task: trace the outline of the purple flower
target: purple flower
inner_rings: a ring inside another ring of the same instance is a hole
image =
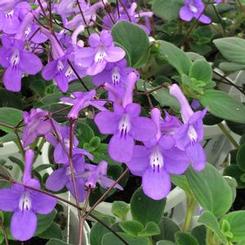
[[[21,80],[23,75],[26,74],[34,75],[38,73],[42,68],[42,64],[39,58],[31,52],[27,52],[24,48],[24,44],[22,40],[16,40],[6,36],[2,36],[2,42],[3,46],[0,50],[0,64],[6,69],[3,78],[3,82],[7,90],[17,92],[21,90]]]
[[[124,58],[125,52],[122,48],[114,46],[113,40],[110,32],[103,30],[99,35],[95,33],[91,34],[89,38],[89,47],[80,48],[75,54],[74,61],[77,66],[82,68],[86,68],[86,74],[91,76],[96,75],[104,70],[108,62],[114,63],[119,61]]]
[[[83,176],[86,178],[85,186],[88,188],[92,188],[93,190],[96,186],[96,183],[100,184],[103,188],[107,188],[111,187],[114,183],[115,181],[111,179],[106,176],[107,174],[108,163],[105,161],[101,161],[98,165],[86,164],[85,167],[86,171]],[[116,184],[115,187],[116,188],[120,190],[124,190],[123,189],[119,184]]]
[[[61,167],[54,171],[48,178],[46,182],[46,188],[52,191],[56,192],[61,190],[65,187],[69,190],[74,197],[76,197],[76,193],[79,202],[83,201],[85,197],[85,188],[84,184],[85,184],[84,180],[81,176],[84,172],[85,168],[85,164],[84,157],[82,153],[78,153],[80,154],[75,154],[73,157],[73,162],[75,181],[75,186],[76,190],[75,192],[71,169],[69,163],[61,164],[60,163]]]
[[[56,199],[39,192],[30,189],[24,186],[24,185],[32,187],[40,190],[40,185],[39,181],[31,177],[32,163],[34,158],[34,154],[32,150],[27,150],[25,154],[25,168],[23,178],[23,185],[19,184],[13,184],[10,188],[6,188],[0,189],[0,210],[8,212],[13,212],[10,227],[12,236],[17,240],[24,241],[29,240],[34,234],[36,230],[37,226],[37,218],[36,214],[47,214],[51,212],[55,207],[56,203]]]
[[[17,3],[21,1],[17,1],[19,0],[14,1],[10,0],[11,1],[4,1],[0,3],[0,30],[7,34],[14,34],[18,32],[21,22],[25,15],[26,14],[31,11],[31,6],[26,2]]]
[[[133,72],[129,74],[129,80],[127,90],[125,94],[124,99],[121,106],[114,103],[114,112],[107,111],[103,111],[98,113],[95,118],[95,122],[99,129],[102,134],[111,134],[113,135],[109,143],[109,153],[112,159],[116,161],[123,162],[127,162],[131,160],[133,153],[134,146],[135,140],[142,141],[147,141],[151,139],[155,134],[156,128],[154,124],[151,119],[144,117],[140,117],[140,113],[141,109],[140,105],[132,102],[133,91],[135,83],[137,79],[137,75]]]
[[[128,81],[128,77],[129,73],[133,71],[136,73],[138,72],[132,68],[127,66],[127,63],[125,59],[115,63],[108,63],[104,70],[100,73],[92,77],[92,81],[96,86],[100,86],[104,84],[109,84],[109,85],[114,87],[114,89],[117,93],[118,97],[122,98],[126,90],[126,88]],[[114,101],[115,101],[115,97],[113,93],[110,92],[110,89],[109,92],[109,97],[108,95],[109,100]]]
[[[151,111],[152,118],[157,128],[157,132],[154,136],[149,142],[144,142],[145,145],[136,145],[134,149],[132,159],[126,163],[130,170],[134,175],[142,176],[142,185],[144,193],[151,198],[155,200],[159,200],[167,196],[171,188],[170,174],[183,174],[188,167],[189,164],[188,159],[184,151],[181,150],[174,146],[174,142],[162,136],[160,127],[161,121],[161,117],[159,109],[156,108]]]
[[[98,109],[104,111],[102,110],[106,110],[104,107],[104,103],[105,105],[106,101],[99,100],[95,100],[96,92],[95,90],[92,90],[88,92],[76,92],[72,93],[71,97],[65,97],[61,98],[61,101],[64,103],[72,105],[72,108],[68,115],[68,118],[73,120],[77,119],[81,110],[89,106],[93,106]]]
[[[47,141],[53,146],[54,146],[54,159],[56,163],[61,163],[65,164],[69,162],[68,154],[70,146],[70,127],[61,125],[54,121],[53,122],[53,127],[54,127],[52,131],[45,135]],[[79,143],[76,137],[74,137],[73,144],[73,150],[76,149]]]
[[[50,119],[48,119],[48,112],[41,109],[30,109],[32,110],[28,113],[29,112],[23,112],[23,117],[25,125],[22,136],[23,146],[25,147],[29,145],[34,142],[35,139],[39,136],[43,136],[47,134],[51,129],[51,126]]]
[[[137,7],[137,3],[135,2],[134,2],[130,4],[125,2],[124,4],[124,8],[120,3],[119,8],[120,9],[116,9],[113,13],[109,14],[111,15],[107,14],[103,19],[103,27],[106,29],[110,29],[113,27],[114,23],[116,23],[120,21],[129,21],[133,23],[139,23],[142,18],[144,18],[146,23],[146,25],[149,20],[149,18],[153,16],[153,12],[149,11],[148,12],[142,11],[136,12]],[[145,27],[147,26],[140,24],[137,25],[140,27],[148,34],[150,33],[150,26]],[[127,8],[125,12],[125,7]],[[127,10],[127,14],[126,12]],[[113,22],[112,20],[113,18]]]
[[[42,72],[42,75],[45,80],[54,80],[57,85],[62,92],[66,92],[68,90],[68,86],[69,82],[77,78],[73,71],[72,67],[70,65],[69,58],[69,50],[67,50],[67,54],[65,53],[60,45],[56,39],[52,35],[49,31],[43,28],[42,31],[48,36],[51,43],[52,49],[52,56],[54,60],[49,62],[44,68]],[[76,70],[80,77],[82,77],[85,75],[83,70],[73,65],[75,70]]]
[[[207,16],[203,14],[204,10],[205,10],[205,6],[202,0],[185,0],[184,6],[180,9],[179,15],[182,20],[187,21],[191,21],[193,18],[196,19],[202,23],[207,24],[211,23],[211,19]]]
[[[178,129],[175,135],[176,142],[176,146],[181,150],[185,150],[188,157],[192,165],[195,170],[200,171],[205,167],[206,161],[206,157],[205,152],[203,148],[200,143],[203,139],[204,133],[203,124],[202,120],[206,113],[206,109],[202,111],[193,112],[186,98],[180,89],[177,84],[173,84],[170,88],[170,94],[177,98],[179,102],[181,107],[181,111],[182,119],[184,124]]]

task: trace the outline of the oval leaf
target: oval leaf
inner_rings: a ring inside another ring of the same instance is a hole
[[[200,97],[200,101],[203,106],[207,107],[208,111],[212,113],[214,115],[221,118],[240,123],[245,123],[245,106],[240,102],[235,100],[227,94],[224,92],[216,90],[206,90],[204,95]]]
[[[189,183],[191,189],[195,197],[199,203],[205,210],[209,210],[211,212],[216,216],[219,217],[225,214],[229,209],[231,207],[233,195],[231,188],[224,178],[220,174],[216,168],[210,164],[207,164],[206,168],[201,172],[196,172],[190,168],[186,173],[187,179]]]
[[[125,21],[121,21],[115,25],[112,30],[112,34],[114,41],[122,47],[126,51],[129,63],[129,65],[135,67],[139,67],[143,64],[145,63],[148,53],[149,45],[149,41],[148,37],[143,29],[136,25]]]

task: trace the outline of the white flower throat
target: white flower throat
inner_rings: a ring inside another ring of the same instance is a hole
[[[100,63],[103,62],[106,55],[105,49],[102,47],[100,47],[96,53],[94,59],[94,60],[96,63]]]
[[[197,137],[198,137],[197,133],[193,126],[191,126],[193,125],[189,126],[188,131],[188,136],[191,141],[192,142],[196,142],[197,141]]]
[[[125,137],[129,132],[131,128],[131,125],[130,120],[128,115],[126,114],[127,115],[123,115],[119,123],[119,129],[121,137]]]
[[[27,211],[31,210],[32,203],[31,201],[30,194],[28,192],[24,192],[21,197],[19,203],[19,209],[22,211]]]
[[[120,73],[118,67],[114,67],[116,68],[113,68],[112,73],[112,81],[114,85],[120,84],[119,83],[121,78]]]
[[[20,53],[18,49],[15,49],[10,59],[10,62],[12,66],[17,66],[20,62]]]
[[[155,171],[160,171],[160,170],[164,165],[164,161],[163,156],[159,149],[157,148],[153,149],[153,150],[150,155],[150,164],[154,172]]]

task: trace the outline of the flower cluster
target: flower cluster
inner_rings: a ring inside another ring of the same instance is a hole
[[[141,27],[148,35],[151,31],[150,19],[154,13],[147,11],[138,11],[136,2],[130,1],[120,1],[119,7],[104,15],[102,19],[102,31],[95,28],[93,34],[88,31],[96,23],[98,11],[107,7],[107,1],[100,1],[92,5],[86,1],[62,0],[50,6],[45,0],[33,1],[10,0],[0,3],[0,27],[1,33],[0,64],[4,68],[3,83],[7,90],[15,92],[21,91],[21,79],[27,75],[35,75],[40,72],[43,78],[48,81],[52,80],[61,92],[67,92],[72,81],[79,80],[89,76],[94,86],[91,90],[73,92],[70,96],[62,97],[59,103],[71,105],[71,108],[67,116],[70,126],[57,122],[48,111],[37,108],[23,113],[24,127],[21,139],[25,154],[25,166],[22,182],[0,190],[0,210],[13,212],[11,223],[11,231],[14,238],[23,241],[30,239],[35,233],[37,225],[37,214],[48,214],[53,210],[57,200],[40,192],[40,184],[38,180],[32,177],[32,166],[34,159],[34,154],[31,146],[39,137],[43,137],[54,149],[53,158],[57,166],[47,179],[46,188],[51,191],[58,192],[65,188],[71,192],[78,202],[84,201],[89,190],[94,189],[97,183],[104,188],[110,188],[115,182],[107,176],[108,162],[102,161],[98,164],[93,164],[93,155],[80,147],[73,128],[82,110],[92,106],[96,112],[93,118],[101,134],[110,135],[108,149],[109,156],[117,162],[126,164],[133,175],[142,176],[142,185],[144,193],[153,199],[158,200],[166,197],[171,188],[170,176],[183,174],[190,165],[197,171],[201,171],[205,166],[206,161],[205,153],[201,144],[203,137],[203,125],[202,120],[207,110],[193,111],[188,101],[177,84],[171,85],[169,89],[171,95],[179,101],[180,106],[181,118],[164,112],[164,118],[159,108],[152,108],[149,117],[141,115],[141,104],[134,102],[134,91],[137,82],[140,78],[140,72],[128,65],[126,58],[126,51],[114,42],[111,31],[112,26],[119,21],[129,21]],[[204,23],[210,23],[210,19],[203,14],[205,7],[201,0],[186,0],[180,11],[180,18],[187,21],[195,18]],[[60,24],[64,27],[60,32],[40,24],[38,19],[47,15],[49,11],[60,16]],[[106,98],[98,98],[97,91],[102,88],[107,92]],[[80,39],[80,35],[86,32],[90,33],[85,41]],[[122,190],[120,185],[116,183],[115,188]]]

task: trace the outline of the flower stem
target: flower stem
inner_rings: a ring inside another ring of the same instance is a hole
[[[187,210],[185,220],[183,225],[182,230],[185,232],[189,230],[191,225],[193,213],[195,209],[196,205],[196,202],[193,196],[188,193],[186,193],[187,199]]]
[[[218,125],[221,130],[231,143],[236,149],[237,147],[238,149],[239,145],[236,141],[232,136],[225,126],[221,123],[218,124]]]

